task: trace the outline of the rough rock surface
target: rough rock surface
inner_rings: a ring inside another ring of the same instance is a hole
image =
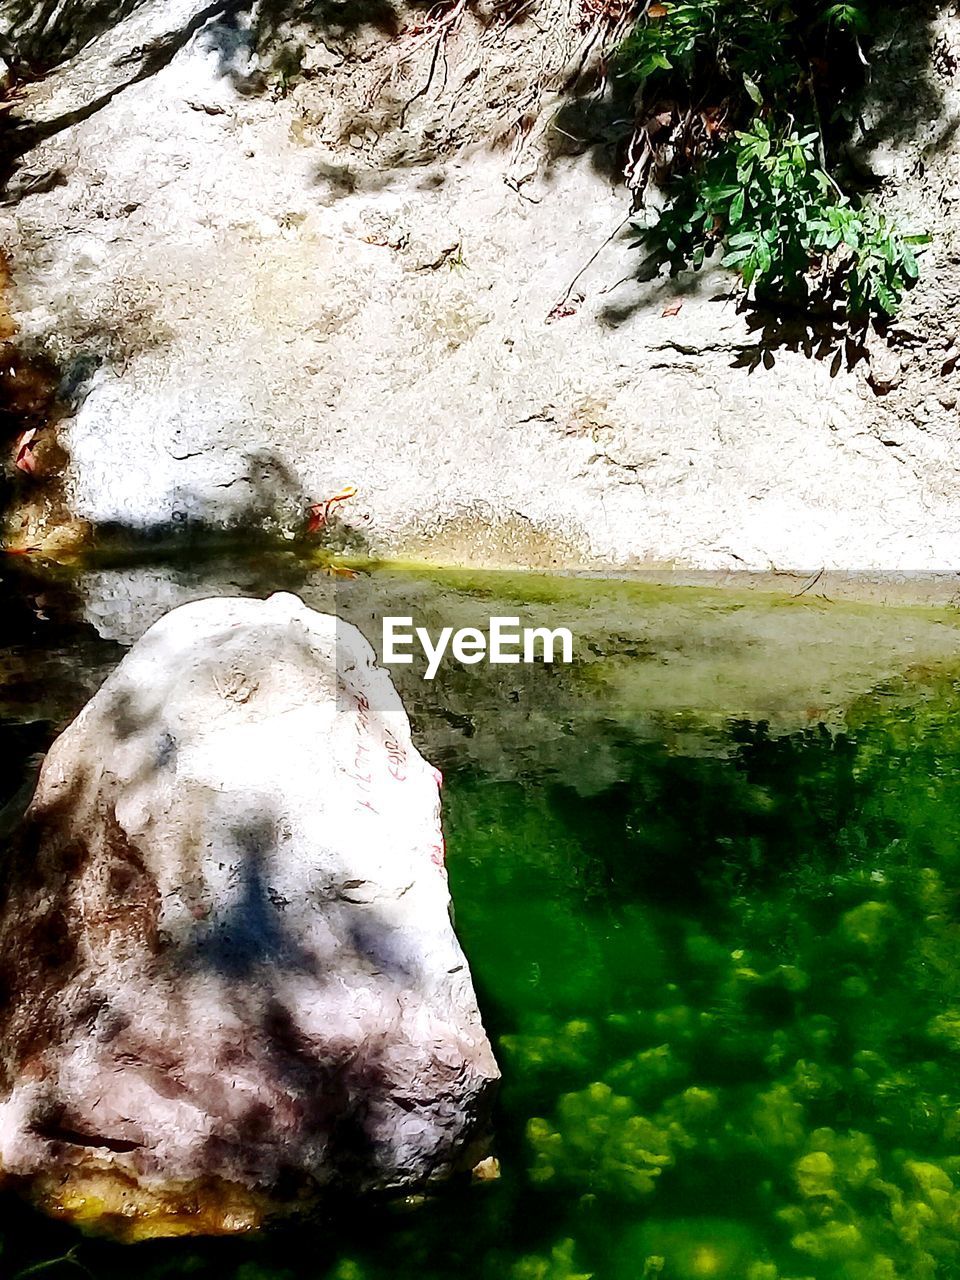
[[[3,235],[12,260],[21,343],[49,354],[63,371],[72,416],[61,431],[70,456],[66,487],[73,512],[91,522],[147,530],[183,525],[301,528],[305,505],[353,482],[361,487],[340,532],[353,548],[532,564],[685,565],[712,568],[936,569],[951,565],[960,520],[954,342],[937,331],[960,295],[954,248],[959,167],[955,135],[960,21],[948,7],[910,8],[874,55],[878,88],[858,139],[864,165],[880,168],[912,222],[943,228],[902,326],[853,360],[841,341],[797,325],[758,331],[736,309],[723,273],[641,283],[609,141],[617,109],[584,87],[599,35],[565,2],[446,8],[443,29],[401,5],[342,6],[154,0],[100,7],[113,21],[78,20],[84,6],[64,2],[44,28],[23,0],[4,0],[0,14],[26,49],[74,55],[27,91],[11,115],[22,127]]]
[[[358,630],[285,594],[263,602],[240,598],[199,601],[172,612],[150,629],[49,752],[17,851],[4,862],[4,911],[0,923],[0,1173],[53,1213],[128,1235],[242,1231],[321,1192],[375,1192],[422,1186],[482,1159],[496,1066],[482,1027],[466,962],[452,928],[439,822],[438,774],[413,747],[401,701]]]

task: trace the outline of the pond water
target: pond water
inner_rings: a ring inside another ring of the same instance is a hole
[[[242,560],[198,566],[106,566],[71,575],[6,574],[2,590],[0,727],[6,767],[0,790],[6,831],[24,806],[40,754],[148,621],[182,598],[284,585],[359,622],[374,643],[377,612],[411,613],[460,625],[497,611],[572,622],[579,659],[569,668],[447,668],[428,686],[414,669],[396,673],[422,750],[443,769],[448,866],[459,931],[504,1077],[495,1127],[500,1180],[455,1187],[430,1199],[356,1210],[256,1240],[109,1245],[40,1219],[11,1196],[0,1202],[0,1274],[227,1280],[641,1280],[835,1280],[960,1276],[960,622],[956,615],[602,583],[379,570],[347,583],[295,562]]]

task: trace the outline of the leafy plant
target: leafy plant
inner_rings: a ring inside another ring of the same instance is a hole
[[[640,82],[660,71],[677,71],[703,85],[705,78],[715,82],[726,81],[728,89],[738,90],[746,79],[763,88],[763,98],[768,101],[784,93],[791,94],[811,69],[812,60],[829,52],[832,44],[852,39],[869,30],[871,23],[865,6],[846,3],[823,4],[823,0],[797,0],[792,6],[781,0],[666,0],[662,3],[646,5],[639,22],[620,48],[621,67]]]
[[[790,7],[780,0],[686,0],[651,5],[620,49],[621,73],[638,83],[645,110],[632,153],[641,157],[630,176],[641,193],[655,165],[668,179],[669,202],[653,226],[637,226],[638,242],[675,271],[688,266],[698,270],[708,258],[722,252],[722,264],[738,270],[746,287],[772,299],[803,301],[813,292],[842,293],[851,316],[893,315],[919,274],[917,251],[930,240],[927,235],[906,235],[873,205],[842,189],[827,160],[845,134],[851,113],[849,106],[866,62],[859,40],[871,27],[866,6],[808,0]],[[823,108],[826,101],[840,104],[829,114]]]
[[[926,235],[904,236],[877,208],[857,206],[816,161],[817,133],[774,135],[766,121],[757,119],[699,169],[682,180],[655,228],[643,231],[638,244],[647,243],[676,270],[688,264],[699,269],[708,256],[723,248],[722,265],[738,270],[746,287],[757,286],[780,297],[802,301],[814,287],[844,291],[851,312],[859,314],[873,310],[895,315],[904,293],[919,276],[917,249],[930,240]]]

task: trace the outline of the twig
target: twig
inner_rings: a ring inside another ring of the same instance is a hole
[[[55,1258],[43,1261],[30,1265],[16,1273],[13,1280],[26,1280],[27,1277],[34,1276],[61,1264],[68,1264],[76,1267],[94,1280],[92,1271],[75,1256],[79,1246],[74,1245],[66,1253]]]
[[[401,129],[405,127],[407,112],[414,102],[428,93],[433,81],[441,48],[444,42],[442,36],[438,36],[433,52],[427,78],[422,88],[405,102],[400,112],[399,123]]]
[[[802,596],[819,582],[825,572],[825,565],[803,585],[800,590],[793,594],[795,599]]]
[[[608,245],[630,221],[634,214],[630,211],[598,247],[578,271],[571,281],[565,292],[553,308],[554,312],[566,305],[579,281]]]
[[[812,66],[808,64],[807,86],[809,94],[814,121],[817,132],[818,159],[822,170],[827,173],[826,148],[822,120],[813,79],[813,71]]]

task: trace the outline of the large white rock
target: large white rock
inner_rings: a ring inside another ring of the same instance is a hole
[[[289,596],[206,600],[179,607],[150,629],[49,752],[19,847],[3,866],[5,908],[0,923],[0,1171],[50,1211],[130,1235],[243,1230],[324,1190],[380,1191],[421,1186],[474,1163],[484,1156],[491,1091],[498,1074],[479,1015],[466,962],[451,925],[440,822],[439,775],[414,748],[401,701],[358,630]]]

